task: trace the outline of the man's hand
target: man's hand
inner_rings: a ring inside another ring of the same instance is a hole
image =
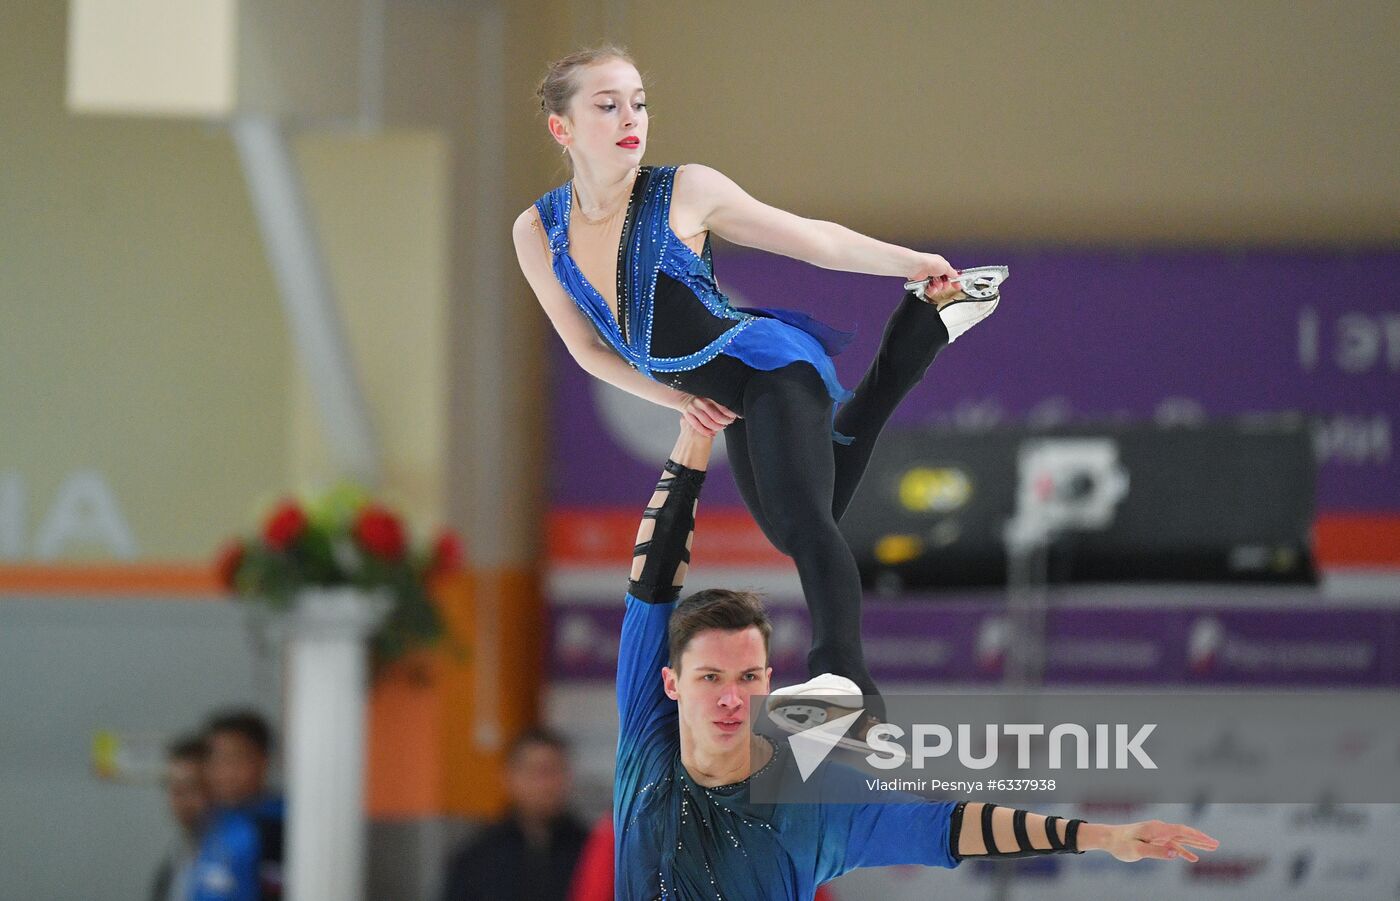
[[[1191,849],[1212,851],[1219,847],[1219,842],[1202,832],[1184,825],[1165,823],[1159,819],[1123,825],[1085,824],[1079,828],[1078,843],[1081,851],[1104,850],[1120,861],[1131,862],[1143,859],[1174,859],[1178,857],[1194,863],[1200,859]]]

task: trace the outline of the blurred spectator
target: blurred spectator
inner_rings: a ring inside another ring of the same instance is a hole
[[[507,759],[506,784],[510,805],[506,815],[463,846],[450,865],[443,896],[444,901],[566,901],[570,880],[588,833],[584,825],[567,810],[571,786],[571,776],[567,744],[560,735],[546,729],[534,729],[523,734],[513,743]]]
[[[185,901],[189,896],[190,878],[209,810],[209,802],[204,782],[204,771],[207,749],[201,737],[186,737],[171,744],[167,751],[164,783],[170,812],[178,828],[178,833],[156,871],[151,893],[151,901]]]
[[[214,806],[196,863],[191,901],[264,901],[282,898],[283,800],[268,790],[267,781],[272,752],[272,732],[265,719],[255,711],[240,710],[220,713],[211,718],[203,733],[208,752],[205,770],[206,782]]]

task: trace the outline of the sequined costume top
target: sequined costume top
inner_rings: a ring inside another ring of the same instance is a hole
[[[669,215],[676,166],[642,166],[634,183],[619,246],[616,317],[602,294],[587,279],[570,253],[569,224],[573,201],[572,182],[567,182],[538,199],[535,204],[548,240],[555,276],[600,336],[633,368],[656,380],[679,387],[678,375],[697,368],[724,354],[758,370],[772,370],[803,360],[816,368],[834,402],[842,402],[851,396],[840,383],[830,356],[839,352],[850,336],[825,326],[805,314],[787,310],[735,308],[720,290],[715,277],[708,234],[702,252],[698,254],[671,230]]]
[[[675,603],[651,604],[628,595],[619,651],[617,693],[620,716],[614,787],[614,821],[616,840],[616,897],[621,901],[716,899],[731,901],[811,900],[818,886],[854,868],[906,864],[953,867],[957,862],[948,851],[952,802],[931,802],[910,798],[910,803],[752,804],[749,800],[749,780],[722,787],[704,787],[692,780],[681,761],[676,704],[663,693],[660,668],[668,662],[666,627]],[[777,742],[773,759],[761,770],[792,766],[789,745]]]

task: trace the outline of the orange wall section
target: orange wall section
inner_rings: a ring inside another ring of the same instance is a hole
[[[537,722],[542,675],[544,622],[539,578],[529,570],[477,569],[443,580],[434,592],[451,638],[444,646],[405,662],[384,673],[373,689],[368,713],[367,810],[374,819],[411,819],[449,815],[482,818],[498,815],[506,803],[503,778],[506,750],[512,738]],[[499,742],[483,741],[478,727],[491,710],[497,713]],[[482,641],[491,641],[493,651],[482,654]]]

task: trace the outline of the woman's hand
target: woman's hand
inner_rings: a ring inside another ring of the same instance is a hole
[[[1095,824],[1084,824],[1079,830],[1079,846],[1081,850],[1105,850],[1120,861],[1131,862],[1143,859],[1171,859],[1180,858],[1194,863],[1200,859],[1190,848],[1212,851],[1219,847],[1219,842],[1204,833],[1184,825],[1166,823],[1158,819],[1143,822],[1114,826]]]
[[[957,281],[959,272],[940,255],[934,254],[919,254],[919,263],[915,273],[906,280],[912,281],[930,278],[930,282],[924,293],[925,301],[941,307],[944,301],[955,299],[961,292],[961,284]]]
[[[682,421],[697,432],[712,438],[739,417],[735,413],[724,406],[712,400],[685,394],[678,409],[682,415]]]

